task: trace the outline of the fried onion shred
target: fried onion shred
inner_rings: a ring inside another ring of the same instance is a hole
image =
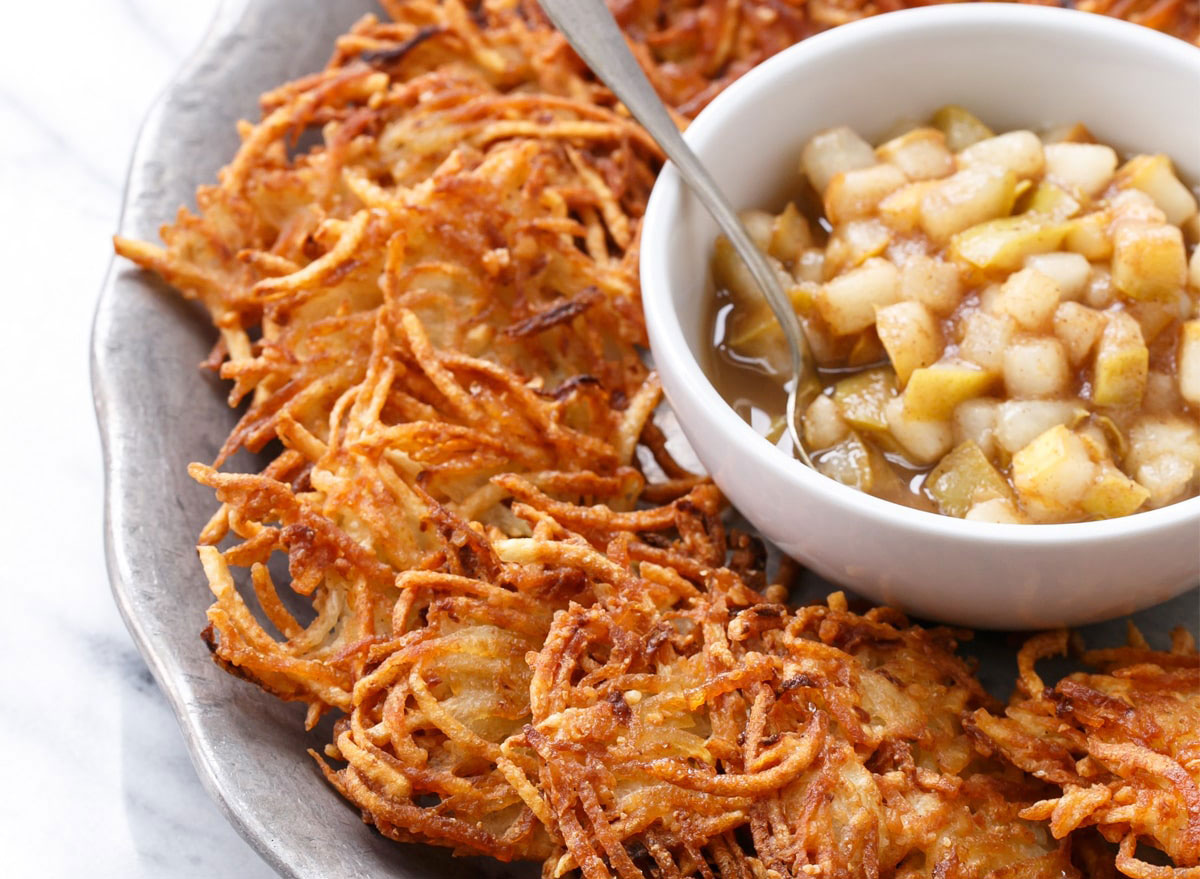
[[[219,337],[206,365],[231,383],[229,402],[243,411],[213,463],[189,469],[221,502],[199,537],[199,556],[213,597],[204,636],[218,664],[283,699],[305,704],[309,729],[330,713],[334,737],[314,758],[330,783],[386,837],[502,859],[542,861],[544,877],[983,879],[1101,876],[1115,864],[1130,877],[1191,876],[1200,849],[1195,654],[1182,635],[1169,655],[1139,644],[1089,657],[1106,671],[1044,688],[1032,664],[1065,646],[1065,635],[1042,636],[1023,652],[1022,697],[1002,716],[955,650],[964,633],[918,627],[886,607],[854,614],[839,593],[823,605],[788,608],[785,569],[769,578],[758,538],[725,528],[716,487],[678,464],[653,416],[662,391],[646,365],[637,273],[639,223],[662,158],[652,141],[584,67],[529,0],[383,0],[387,19],[367,15],[338,40],[327,68],[262,95],[260,123],[241,123],[239,152],[153,244],[117,237],[115,249],[208,309]],[[639,60],[682,124],[749,67],[818,30],[911,4],[905,0],[617,0],[611,4]],[[1200,16],[1190,0],[1076,0],[1080,9],[1124,17],[1197,42]],[[1173,872],[1136,859],[1137,841],[1153,843],[1182,865]],[[223,470],[241,450],[260,456],[256,474]],[[1121,848],[1107,853],[1091,826]]]

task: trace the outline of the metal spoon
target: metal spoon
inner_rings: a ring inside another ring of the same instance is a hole
[[[755,245],[710,174],[684,140],[669,113],[631,53],[625,39],[603,0],[539,0],[542,9],[586,64],[616,96],[659,145],[690,188],[696,194],[749,269],[779,323],[790,348],[793,375],[787,385],[787,426],[798,456],[809,466],[813,464],[804,446],[797,423],[798,410],[818,389],[814,360],[798,320],[773,268]]]

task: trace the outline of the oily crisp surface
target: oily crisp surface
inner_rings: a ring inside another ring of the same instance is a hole
[[[511,860],[541,860],[546,876],[1102,876],[1105,850],[1057,839],[1041,814],[1059,782],[980,751],[963,718],[1000,715],[954,648],[964,633],[920,629],[886,608],[854,613],[837,594],[823,607],[786,608],[786,570],[768,585],[761,542],[724,529],[716,488],[675,464],[651,418],[661,394],[640,353],[644,340],[636,274],[637,227],[661,159],[656,149],[569,52],[532,3],[386,2],[390,20],[364,19],[337,43],[327,69],[263,95],[261,123],[244,123],[238,155],[163,232],[163,246],[118,238],[117,249],[209,309],[221,338],[207,365],[232,382],[230,402],[245,409],[213,466],[193,465],[191,475],[212,489],[221,505],[200,536],[200,558],[214,598],[204,635],[220,665],[282,698],[307,704],[310,727],[326,712],[337,716],[333,740],[317,758],[330,781],[383,835]],[[651,76],[683,120],[751,65],[812,32],[891,5],[765,2],[613,4]],[[1195,40],[1195,10],[1187,3],[1157,3],[1109,9]],[[239,448],[267,455],[261,473],[225,473],[219,467]]]
[[[1131,877],[1200,876],[1200,658],[1190,635],[1182,627],[1175,632],[1171,652],[1156,652],[1132,629],[1129,647],[1083,652],[1083,661],[1105,673],[1073,673],[1047,688],[1033,667],[1037,660],[1067,651],[1069,637],[1067,632],[1048,633],[1030,640],[1021,651],[1018,691],[1002,717],[980,708],[967,721],[968,730],[986,753],[1001,756],[1019,768],[1060,788],[1056,794],[1022,811],[1023,817],[1048,820],[1054,837],[1062,838],[1081,827],[1095,826],[1106,839],[1121,844],[1116,863],[1121,872]],[[1181,869],[1173,872],[1135,857],[1139,841],[1160,849]]]

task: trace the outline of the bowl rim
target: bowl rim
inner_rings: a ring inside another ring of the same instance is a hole
[[[1014,546],[1083,545],[1130,538],[1191,523],[1200,528],[1200,496],[1124,517],[1088,522],[1031,525],[977,522],[903,506],[853,489],[814,471],[765,440],[719,394],[689,347],[672,301],[666,238],[687,190],[673,163],[667,163],[656,180],[643,221],[640,262],[642,299],[654,360],[661,372],[673,372],[706,413],[714,413],[706,424],[727,439],[732,453],[752,456],[790,483],[811,492],[819,502],[835,505],[865,518],[885,520],[910,532]],[[1101,40],[1124,43],[1128,51],[1164,66],[1191,68],[1200,84],[1200,51],[1184,41],[1137,24],[1077,10],[1006,3],[986,2],[930,6],[896,11],[851,22],[813,36],[782,51],[753,68],[717,96],[686,129],[685,140],[699,154],[723,126],[728,110],[755,100],[764,87],[793,68],[820,65],[825,58],[848,49],[861,50],[862,41],[902,40],[936,28],[957,32],[986,29],[990,24],[1053,30],[1073,41]]]

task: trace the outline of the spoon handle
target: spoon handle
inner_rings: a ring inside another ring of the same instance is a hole
[[[603,0],[539,0],[541,8],[591,70],[599,77],[659,145],[688,185],[696,194],[746,264],[781,326],[791,349],[793,373],[788,400],[788,428],[799,456],[811,465],[796,426],[797,394],[809,396],[815,384],[816,372],[806,340],[790,301],[783,291],[775,271],[751,240],[743,225],[707,170],[684,140],[671,116],[630,51],[624,36]]]

